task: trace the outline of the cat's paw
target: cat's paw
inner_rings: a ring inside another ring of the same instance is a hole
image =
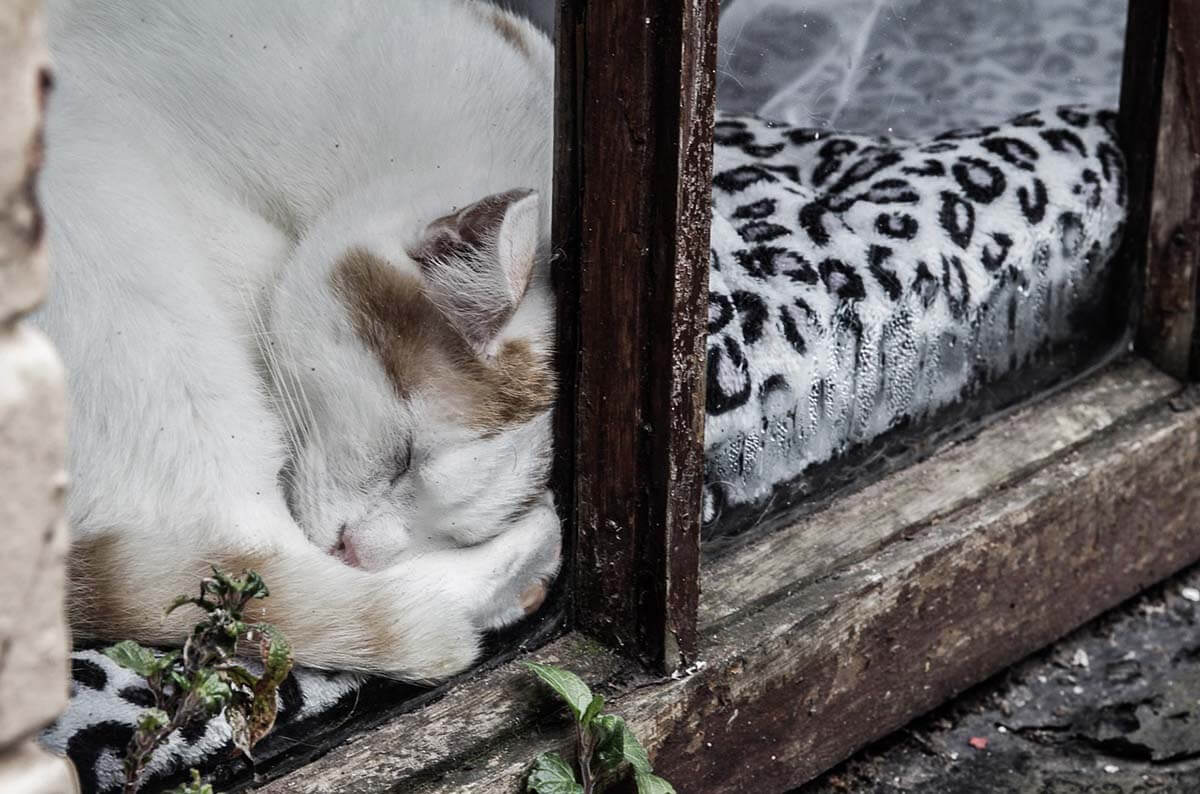
[[[426,555],[414,562],[422,566],[422,576],[436,580],[438,588],[445,591],[447,600],[461,606],[479,630],[497,629],[511,624],[539,609],[561,564],[561,530],[553,498],[547,490],[529,511],[501,533],[480,544]]]
[[[394,657],[385,664],[385,674],[414,682],[435,682],[444,680],[469,668],[479,656],[482,632],[467,613],[450,605],[440,604],[434,609],[410,614],[405,633],[389,651]]]
[[[475,623],[484,629],[493,629],[512,624],[540,608],[561,565],[561,527],[552,495],[547,491],[535,506],[512,527],[484,545],[491,560],[491,569],[481,593],[490,592],[490,597],[476,600],[474,606]]]

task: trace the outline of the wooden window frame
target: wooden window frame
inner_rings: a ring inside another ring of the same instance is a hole
[[[1128,165],[1130,213],[1122,256],[1136,303],[1134,352],[1107,369],[990,424],[973,438],[943,445],[933,456],[831,504],[827,509],[700,566],[700,490],[703,472],[704,372],[717,0],[559,0],[555,228],[562,395],[557,414],[557,488],[566,521],[570,587],[567,632],[528,656],[571,667],[601,688],[648,744],[658,770],[688,792],[780,791],[810,779],[855,751],[1200,557],[1200,386],[1200,328],[1196,315],[1200,235],[1200,5],[1190,0],[1131,0],[1119,124]],[[519,665],[508,663],[461,683],[430,706],[394,717],[264,787],[267,792],[516,792],[534,754],[571,745],[570,726]]]

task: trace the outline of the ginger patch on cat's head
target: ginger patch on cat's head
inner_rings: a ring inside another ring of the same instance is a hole
[[[525,339],[505,339],[492,355],[482,355],[427,294],[427,285],[415,276],[403,273],[386,261],[362,249],[353,249],[342,258],[332,274],[334,286],[350,313],[355,332],[382,365],[396,393],[403,398],[422,392],[436,394],[439,402],[453,410],[462,421],[483,433],[497,432],[507,426],[527,422],[552,407],[556,382],[548,355],[538,352]]]
[[[473,10],[486,24],[490,25],[503,40],[521,55],[527,58],[532,56],[532,49],[529,42],[526,38],[526,31],[522,29],[522,20],[505,10],[498,8],[489,8],[485,6],[472,6]]]

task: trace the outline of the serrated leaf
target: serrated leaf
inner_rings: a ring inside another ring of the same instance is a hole
[[[277,713],[276,686],[262,686],[256,688],[247,716],[247,736],[248,746],[252,747],[273,729]],[[250,756],[247,748],[246,755]]]
[[[525,666],[533,672],[545,683],[549,686],[566,702],[576,721],[580,720],[594,699],[591,690],[580,678],[573,673],[553,666],[530,662],[525,662]]]
[[[151,708],[142,712],[139,716],[137,722],[138,730],[146,734],[153,734],[165,726],[170,722],[170,716],[163,710],[156,708]]]
[[[212,574],[210,588],[214,594],[223,594],[239,592],[243,589],[243,582],[233,575],[227,574],[216,567],[212,566]]]
[[[219,674],[211,670],[200,670],[194,675],[189,689],[199,700],[210,713],[215,713],[228,703],[232,694],[229,685],[223,680]]]
[[[648,772],[637,772],[635,775],[635,782],[638,794],[676,794],[675,790],[671,784],[665,780]]]
[[[536,794],[583,794],[583,788],[575,779],[574,771],[569,764],[556,753],[543,753],[536,758],[527,780],[527,790]]]
[[[169,792],[169,794],[214,794],[212,786],[202,782],[199,772],[193,768],[190,770],[192,778],[191,782],[187,784],[182,784]]]
[[[122,667],[130,670],[144,677],[148,677],[161,671],[157,658],[152,651],[131,640],[125,640],[103,650],[103,654]]]
[[[277,687],[286,677],[293,666],[292,652],[291,648],[285,637],[269,624],[259,624],[254,628],[261,634],[260,645],[260,656],[264,666],[264,670],[261,680],[265,681],[265,686]]]
[[[596,739],[595,757],[601,771],[615,774],[626,762],[636,773],[650,773],[651,767],[647,753],[640,743],[621,717],[614,715],[600,715],[593,720],[592,729]]]

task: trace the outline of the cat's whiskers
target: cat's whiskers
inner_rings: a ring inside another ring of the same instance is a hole
[[[248,290],[243,287],[238,290],[255,336],[255,341],[267,370],[268,378],[274,386],[271,390],[279,410],[292,454],[296,454],[301,448],[296,411],[286,385],[281,378],[281,370],[271,342],[268,337],[265,322],[260,309],[252,297],[247,294]]]
[[[313,439],[318,442],[321,440],[319,426],[316,420],[313,407],[303,383],[297,374],[293,372],[290,375],[295,393],[300,398],[295,401],[297,409],[303,409],[302,424],[305,436]],[[288,353],[293,361],[297,360],[294,349],[291,344],[295,334],[275,334],[278,340],[283,344],[288,346]]]

